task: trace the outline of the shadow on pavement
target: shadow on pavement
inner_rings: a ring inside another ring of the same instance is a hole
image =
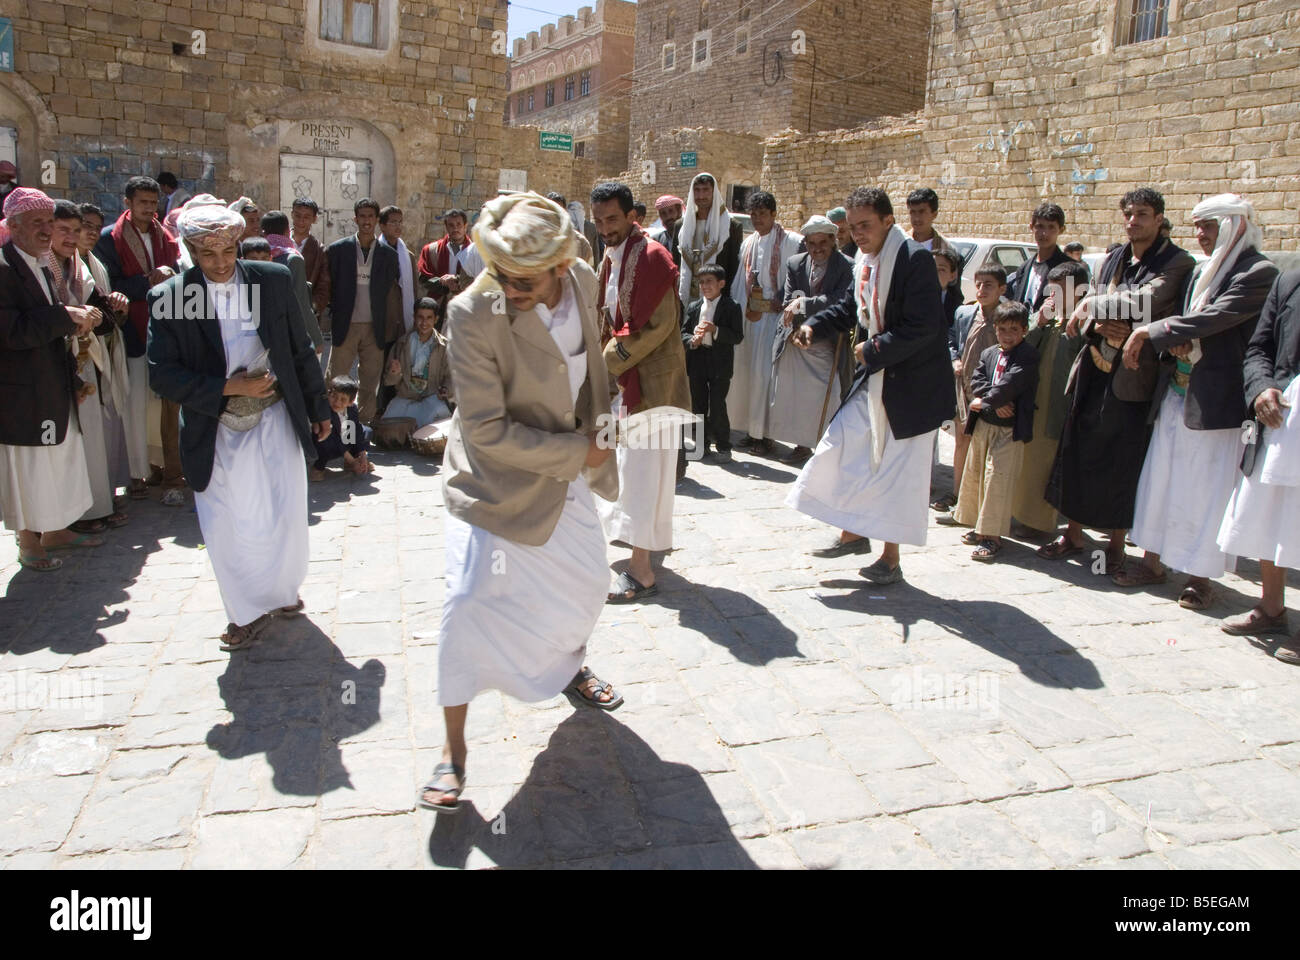
[[[1073,689],[1101,689],[1103,684],[1095,664],[1045,625],[1012,603],[989,600],[957,600],[938,597],[904,582],[882,587],[860,581],[828,580],[821,585],[830,588],[851,588],[853,593],[819,598],[821,603],[834,609],[860,611],[865,615],[890,616],[902,626],[905,644],[909,639],[909,628],[921,622],[932,623],[957,636],[1015,664],[1026,677],[1043,686]],[[1001,636],[1015,637],[1015,644],[1003,642]],[[887,597],[886,601],[870,599],[881,594]]]
[[[583,709],[558,725],[545,748],[536,758],[527,778],[500,812],[486,816],[473,805],[473,753],[467,758],[467,796],[456,815],[420,811],[435,819],[427,847],[431,860],[442,867],[464,867],[476,848],[500,868],[664,869],[669,868],[758,869],[734,836],[704,777],[694,767],[661,759],[644,740],[611,716]]]
[[[337,742],[379,723],[381,691],[387,673],[382,663],[372,658],[358,668],[344,659],[337,646],[307,617],[274,621],[247,651],[233,653],[226,671],[219,680],[219,693],[233,720],[213,727],[206,736],[207,745],[226,760],[264,752],[273,770],[273,785],[280,794],[302,796],[319,795],[352,785]]]

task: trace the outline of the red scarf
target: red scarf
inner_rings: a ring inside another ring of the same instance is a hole
[[[618,289],[618,301],[612,310],[612,331],[615,337],[625,337],[637,332],[646,324],[665,295],[675,295],[678,279],[678,270],[667,250],[658,242],[651,242],[634,223],[623,246]],[[642,401],[637,369],[633,367],[619,376],[618,381],[623,391],[624,405],[633,409]],[[605,305],[605,291],[611,269],[611,252],[607,251],[602,261],[598,282],[597,312],[603,315]]]
[[[418,271],[424,278],[439,278],[450,273],[451,254],[449,236],[444,236],[438,240],[428,244],[422,249],[418,264]],[[468,235],[461,249],[462,257],[471,245]]]
[[[148,266],[140,263],[126,238],[124,231],[130,222],[130,210],[122,213],[112,228],[110,233],[124,277],[146,276],[150,272]],[[154,267],[167,266],[175,268],[180,255],[179,244],[165,229],[155,215],[149,229]],[[148,309],[146,299],[130,302],[128,315],[141,343],[147,343]]]

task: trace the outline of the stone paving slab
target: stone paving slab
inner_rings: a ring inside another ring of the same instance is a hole
[[[729,868],[734,869],[877,868],[1293,869],[1300,864],[1300,673],[1270,657],[1271,646],[1223,635],[1217,623],[1250,607],[1258,596],[1258,566],[1246,560],[1216,588],[1217,604],[1203,615],[1176,606],[1181,577],[1149,591],[1120,591],[1081,562],[1048,563],[1013,541],[996,564],[974,564],[955,531],[932,524],[926,548],[904,548],[905,584],[875,587],[856,575],[870,557],[811,558],[834,532],[782,506],[795,470],[740,454],[730,466],[693,465],[675,500],[675,550],[663,557],[659,596],[645,604],[606,608],[589,644],[591,665],[627,698],[619,712],[574,711],[563,698],[527,705],[488,691],[469,710],[468,787],[460,814],[440,817],[415,807],[416,789],[439,758],[444,723],[436,701],[438,625],[446,589],[441,482],[434,462],[380,451],[373,482],[335,476],[312,487],[311,552],[303,618],[279,622],[254,649],[233,657],[216,649],[225,620],[192,508],[131,503],[131,522],[97,551],[68,551],[58,574],[21,571],[11,537],[0,539],[0,860],[4,868]],[[948,483],[951,441],[942,435],[936,489]],[[610,547],[612,568],[623,568],[626,547]]]

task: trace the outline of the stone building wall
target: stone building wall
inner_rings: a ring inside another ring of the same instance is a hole
[[[409,238],[440,232],[432,219],[451,205],[476,209],[497,184],[507,57],[492,54],[493,30],[506,30],[505,0],[486,0],[475,9],[428,2],[378,0],[377,49],[327,41],[321,37],[321,0],[138,2],[134,0],[4,1],[4,14],[14,21],[15,73],[0,73],[0,124],[18,128],[21,180],[75,200],[98,202],[111,216],[120,210],[122,186],[130,176],[172,169],[188,190],[233,198],[246,193],[265,209],[284,205],[298,184],[320,202],[328,195],[340,221],[350,216],[352,194],[369,192],[381,203],[395,202],[404,208]],[[53,182],[39,183],[43,161],[51,161]]]
[[[924,103],[930,0],[650,0],[642,0],[637,7],[636,56],[631,115],[633,141],[641,131],[700,127],[766,136],[784,129],[823,130],[918,108]],[[695,60],[695,41],[708,40],[708,58],[702,63]],[[673,69],[663,70],[664,44],[674,44]]]
[[[649,131],[634,139],[631,149],[631,162],[628,170],[611,179],[621,179],[632,187],[634,195],[651,206],[658,196],[670,194],[686,199],[690,184],[695,175],[704,171],[712,174],[721,186],[730,207],[733,187],[754,188],[758,187],[763,161],[763,141],[757,136],[700,128],[687,128],[664,133]],[[697,165],[693,168],[681,167],[682,152],[696,154]]]
[[[1066,8],[1043,0],[935,0],[926,111],[922,115],[894,119],[870,129],[771,138],[767,143],[762,184],[792,202],[781,210],[783,223],[796,223],[802,207],[814,210],[837,204],[853,186],[878,183],[888,188],[897,206],[914,186],[933,186],[942,198],[938,226],[948,234],[1026,238],[1028,211],[1047,198],[1062,204],[1068,217],[1065,238],[1099,249],[1123,235],[1117,201],[1132,187],[1150,184],[1163,192],[1178,241],[1193,244],[1188,217],[1193,205],[1206,195],[1232,190],[1252,200],[1264,225],[1266,250],[1300,250],[1300,8],[1287,0],[1263,0],[1250,4],[1189,0],[1174,4],[1167,36],[1138,43],[1117,43],[1131,0],[1111,0]]]
[[[522,188],[543,194],[553,191],[561,192],[569,200],[581,200],[586,204],[591,185],[598,175],[594,160],[587,158],[576,158],[568,153],[541,149],[539,143],[540,128],[528,126],[510,126],[504,132],[502,168],[506,170],[526,174]],[[519,183],[502,184],[512,189],[520,189]]]

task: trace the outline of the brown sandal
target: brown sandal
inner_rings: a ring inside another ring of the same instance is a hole
[[[1121,587],[1137,587],[1163,584],[1167,582],[1167,571],[1163,570],[1158,572],[1154,571],[1144,563],[1140,563],[1134,568],[1124,567],[1121,559],[1120,566],[1111,576],[1112,583]],[[1107,565],[1110,566],[1110,554],[1107,553]]]
[[[266,619],[265,616],[241,627],[230,622],[221,638],[221,650],[230,652],[243,650],[252,645],[259,633]]]
[[[1053,560],[1062,559],[1072,556],[1081,554],[1085,552],[1086,546],[1072,544],[1067,535],[1063,534],[1051,542],[1037,549],[1036,554],[1041,557]]]
[[[1179,606],[1183,608],[1198,611],[1204,611],[1213,604],[1213,590],[1208,584],[1188,583],[1184,588],[1179,599]]]

